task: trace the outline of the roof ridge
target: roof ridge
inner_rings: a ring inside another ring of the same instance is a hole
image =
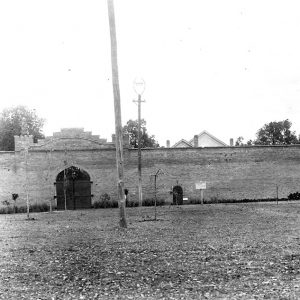
[[[193,145],[191,143],[184,139],[182,139],[180,140],[172,146],[172,148],[177,146],[178,145],[182,142],[183,142],[188,145],[188,146],[193,147]]]
[[[228,145],[219,139],[217,138],[206,130],[204,130],[198,134],[196,135],[199,137],[205,133],[213,139],[218,142],[225,146],[229,146]],[[191,143],[193,142],[193,139],[192,139],[188,142]]]

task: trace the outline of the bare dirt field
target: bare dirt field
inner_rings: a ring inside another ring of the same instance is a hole
[[[118,209],[104,209],[30,214],[36,220],[26,221],[26,214],[0,215],[0,299],[193,299],[300,299],[300,200],[299,202],[279,203],[222,204],[173,207],[162,207],[158,209],[158,221],[149,221],[141,222],[146,215],[153,217],[153,208],[133,208],[127,209],[129,225],[127,229],[118,228]]]

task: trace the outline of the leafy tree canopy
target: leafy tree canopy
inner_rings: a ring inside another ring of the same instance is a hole
[[[34,142],[37,142],[37,139],[45,137],[42,132],[42,128],[44,124],[44,119],[38,117],[35,111],[28,108],[24,106],[19,106],[15,107],[9,108],[3,110],[0,115],[0,150],[5,151],[14,151],[14,136],[27,135],[33,135]]]
[[[287,119],[282,121],[276,122],[276,121],[265,124],[262,128],[258,130],[257,134],[257,138],[254,142],[255,144],[260,145],[274,145],[295,144],[299,143],[299,141],[294,131],[291,131],[291,129],[292,123]]]
[[[235,146],[250,146],[254,144],[254,143],[251,139],[249,140],[245,143],[244,144],[244,139],[241,135],[240,137],[238,137],[235,143]]]
[[[243,140],[245,139],[241,136],[239,137],[238,137],[235,143],[235,146],[243,146],[244,145]]]
[[[138,120],[129,120],[123,128],[123,133],[128,134],[129,136],[130,142],[130,146],[131,144],[133,148],[138,148]],[[147,131],[146,124],[146,122],[143,118],[141,121],[141,148],[155,148],[159,147],[159,143],[155,140],[155,136],[153,135],[150,136]]]

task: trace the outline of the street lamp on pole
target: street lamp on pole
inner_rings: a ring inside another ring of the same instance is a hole
[[[134,82],[134,89],[138,96],[138,100],[133,100],[138,103],[138,188],[139,202],[139,206],[142,206],[142,183],[141,164],[141,102],[146,102],[143,100],[141,100],[141,95],[144,93],[145,89],[145,81],[141,78],[136,78]]]

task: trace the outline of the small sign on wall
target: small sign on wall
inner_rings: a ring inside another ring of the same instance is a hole
[[[206,189],[206,181],[200,181],[195,184],[196,188],[197,189],[202,190]]]

